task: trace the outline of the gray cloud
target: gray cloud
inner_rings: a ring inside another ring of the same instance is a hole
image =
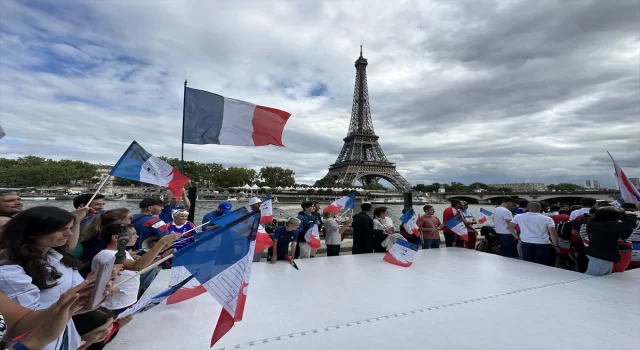
[[[339,153],[349,122],[358,45],[364,42],[364,55],[369,59],[368,78],[373,123],[385,152],[410,182],[508,182],[525,181],[558,182],[594,179],[613,186],[612,167],[606,151],[610,151],[629,176],[640,177],[640,5],[637,1],[451,1],[445,2],[409,1],[396,5],[383,1],[325,2],[254,2],[166,2],[156,7],[143,2],[69,2],[36,5],[7,0],[0,3],[3,19],[0,23],[0,121],[8,136],[0,142],[0,156],[17,157],[29,154],[113,163],[133,138],[153,154],[179,157],[182,84],[187,77],[190,86],[293,112],[282,139],[287,147],[186,146],[186,159],[257,168],[270,164],[294,168],[299,181],[311,182],[323,175]],[[313,87],[327,86],[324,96],[308,96]]]

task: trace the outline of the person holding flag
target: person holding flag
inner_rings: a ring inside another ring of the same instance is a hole
[[[425,205],[423,208],[425,214],[418,219],[418,225],[421,231],[422,235],[422,249],[429,249],[440,248],[441,242],[439,230],[445,227],[440,221],[439,219],[435,214],[435,208],[431,205]]]
[[[400,228],[400,234],[409,242],[417,246],[421,246],[420,232],[420,228],[418,225],[418,218],[416,214],[412,208],[404,208],[402,211],[401,223]]]
[[[298,228],[300,225],[300,219],[291,217],[293,218],[289,218],[285,226],[281,226],[277,228],[272,237],[273,241],[273,247],[270,260],[270,264],[274,264],[278,261],[291,260],[293,262],[298,238],[300,232]]]
[[[305,259],[306,258],[310,258],[311,252],[311,248],[305,239],[305,234],[314,225],[319,224],[317,216],[313,215],[314,207],[313,202],[307,201],[301,204],[303,210],[299,212],[298,217],[300,223],[298,229],[299,232],[304,234],[299,234],[297,238],[297,245],[295,254],[295,258]]]
[[[340,252],[340,245],[343,238],[344,232],[348,229],[352,222],[352,219],[348,219],[341,228],[335,217],[336,214],[332,212],[323,212],[323,220],[325,231],[325,242],[327,249],[327,256],[338,256]]]

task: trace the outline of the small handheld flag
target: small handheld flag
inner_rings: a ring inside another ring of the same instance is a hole
[[[406,231],[412,233],[417,237],[421,236],[420,235],[419,228],[417,224],[417,216],[413,209],[411,208],[402,215],[400,219]]]
[[[463,237],[468,235],[468,231],[466,226],[464,224],[460,217],[456,215],[450,219],[445,222],[444,225],[446,226],[452,231],[458,235],[463,236]]]
[[[134,140],[109,173],[109,175],[150,184],[167,187],[169,188],[176,198],[180,197],[185,186],[190,179],[161,159],[152,155],[145,150]]]
[[[618,165],[609,152],[608,153],[612,161],[614,166],[615,174],[620,192],[621,198],[625,203],[640,203],[640,192],[629,180],[623,171]]]
[[[260,224],[262,224],[269,223],[273,221],[273,210],[272,199],[271,194],[268,194],[264,201],[261,203],[260,208],[261,216],[260,220]]]
[[[336,200],[328,206],[323,209],[323,212],[331,212],[337,214],[343,209],[354,209],[355,205],[355,192],[350,194],[342,197]]]
[[[318,224],[314,224],[313,226],[309,228],[305,234],[305,240],[309,245],[311,249],[316,249],[320,248],[321,244],[319,236]]]
[[[273,246],[273,241],[266,231],[265,228],[261,225],[260,224],[257,232],[255,252],[261,252],[268,248]]]
[[[398,239],[384,257],[383,260],[392,264],[400,266],[407,267],[411,266],[414,260],[418,250],[418,246],[407,241]]]
[[[490,217],[494,214],[493,213],[489,211],[482,208],[481,207],[479,214],[478,224],[484,224],[488,219]]]

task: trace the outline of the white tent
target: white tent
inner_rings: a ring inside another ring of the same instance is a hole
[[[640,269],[595,278],[579,273],[465,249],[445,248],[419,251],[412,266],[406,268],[382,262],[382,254],[347,255],[297,260],[298,271],[285,261],[271,265],[265,262],[253,263],[244,316],[216,345],[213,349],[299,350],[351,349],[355,350],[474,349],[492,350],[549,349],[632,349],[637,347],[640,324]],[[207,349],[221,308],[212,296],[204,294],[178,304],[162,305],[134,317],[134,322],[120,330],[118,336],[106,346],[106,350],[129,349],[146,350]],[[163,269],[144,296],[149,297],[167,288],[171,271]],[[434,330],[435,336],[418,337],[408,336],[407,329]],[[303,294],[281,292],[305,290]],[[340,288],[336,290],[335,279],[340,279]],[[325,303],[327,295],[331,295],[331,304]],[[501,338],[498,333],[511,335]]]

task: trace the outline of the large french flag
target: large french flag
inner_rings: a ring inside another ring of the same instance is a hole
[[[417,224],[417,216],[414,210],[411,208],[402,215],[400,219],[406,231],[412,233],[417,237],[421,236],[420,235],[419,228]]]
[[[211,339],[210,346],[212,346],[228,332],[233,327],[234,323],[242,320],[248,288],[257,230],[259,225],[259,212],[251,212],[236,221],[221,229],[220,233],[216,235],[208,235],[174,254],[173,266],[183,266],[223,307]]]
[[[619,190],[620,190],[621,198],[625,203],[640,203],[640,192],[631,183],[623,171],[618,165],[609,152],[607,152],[611,158],[614,166],[616,179],[617,179]]]
[[[257,146],[274,145],[284,147],[282,140],[282,134],[286,123],[291,114],[278,109],[257,105],[243,101],[225,97],[205,91],[185,87],[185,99],[183,127],[183,142],[189,144],[215,144],[245,146]]]
[[[323,209],[323,212],[332,212],[338,214],[341,210],[354,209],[355,205],[355,192],[350,194],[342,197],[336,200],[328,206]]]
[[[181,196],[185,186],[190,179],[161,159],[152,155],[145,150],[135,141],[133,141],[119,160],[109,173],[110,175],[122,178],[160,186],[168,187],[177,199]]]
[[[444,225],[446,226],[452,231],[458,235],[465,237],[469,234],[467,228],[462,220],[459,216],[458,214],[450,219],[445,222]]]
[[[305,234],[305,240],[309,245],[311,249],[319,249],[321,245],[321,241],[320,241],[318,225],[314,224],[313,226],[309,228]]]
[[[484,224],[488,219],[490,217],[494,214],[493,213],[489,211],[482,208],[481,207],[479,214],[478,224]]]

